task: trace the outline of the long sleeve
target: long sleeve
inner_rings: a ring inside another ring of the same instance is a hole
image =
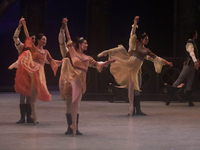
[[[194,47],[192,43],[188,43],[186,46],[186,51],[189,52],[189,53],[192,58],[193,62],[196,62],[197,61],[194,51]]]
[[[148,49],[148,55],[144,58],[147,60],[149,60],[153,62],[154,64],[155,70],[157,73],[161,73],[162,69],[162,67],[164,64],[165,60],[163,58],[159,57],[152,52],[152,51]]]
[[[15,31],[13,38],[14,42],[15,42],[15,46],[19,54],[21,54],[22,51],[24,47],[24,44],[20,41],[19,36],[21,30],[19,30],[18,27]]]
[[[129,47],[128,52],[132,51],[130,50],[135,50],[136,48],[136,42],[137,38],[136,34],[132,34],[133,30],[133,26],[130,34],[129,43]],[[136,28],[138,27],[137,25]]]
[[[60,30],[58,39],[61,53],[62,57],[65,58],[66,57],[68,52],[69,52],[69,50],[66,46],[65,33],[64,32],[65,30],[61,28]]]
[[[59,62],[61,61],[55,60],[53,59],[48,51],[47,52],[47,59],[50,64],[52,69],[54,73],[54,76],[56,76],[56,74],[57,70],[61,63]]]
[[[89,58],[89,67],[93,67],[97,69],[98,72],[101,72],[103,68],[102,66],[101,68],[101,64],[104,63],[102,61],[100,62],[95,61],[90,55]]]
[[[157,73],[161,73],[163,65],[164,65],[164,61],[165,61],[163,58],[156,56],[153,61],[154,63],[155,70]]]

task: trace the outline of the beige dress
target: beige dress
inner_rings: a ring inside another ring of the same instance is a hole
[[[129,76],[131,73],[131,81],[133,82],[134,86],[134,90],[140,90],[138,83],[138,73],[143,63],[144,59],[148,59],[148,57],[150,57],[154,59],[153,63],[154,61],[155,70],[158,74],[159,73],[161,72],[164,61],[165,60],[157,56],[148,49],[147,48],[147,52],[144,52],[140,50],[138,45],[136,42],[137,37],[134,33],[134,35],[132,35],[130,39],[129,44],[130,47],[133,52],[132,56],[129,56],[129,55],[125,48],[121,45],[120,45],[117,47],[110,50],[109,54],[109,58],[113,58],[117,60],[115,62],[111,64],[110,71],[113,76],[118,84],[127,88],[129,83]]]

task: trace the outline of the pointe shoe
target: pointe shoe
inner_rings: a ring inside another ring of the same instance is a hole
[[[129,108],[129,116],[133,116],[133,107],[131,105]]]
[[[71,128],[73,132],[73,136],[77,135],[76,134],[76,126],[74,125],[70,125],[70,129]]]
[[[106,50],[102,52],[97,55],[99,57],[107,56],[107,55],[109,51],[110,50]]]
[[[36,115],[32,115],[30,116],[33,120],[35,126],[37,124],[37,120]]]

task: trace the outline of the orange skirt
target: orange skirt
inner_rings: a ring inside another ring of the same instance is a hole
[[[30,96],[30,97],[32,96],[31,81],[31,76],[35,77],[34,78],[35,85],[38,93],[36,98],[42,101],[50,101],[51,99],[51,95],[48,90],[46,84],[46,80],[44,70],[44,66],[32,60],[32,56],[29,50],[28,50],[26,51],[25,51],[20,55],[18,59],[19,61],[19,66],[16,73],[15,82],[15,91],[23,95]]]

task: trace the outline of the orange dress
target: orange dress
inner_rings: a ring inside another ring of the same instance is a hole
[[[19,65],[19,66],[16,73],[15,82],[15,91],[20,94],[32,97],[31,81],[31,77],[29,76],[34,76],[34,80],[36,88],[38,93],[36,98],[42,101],[49,101],[51,100],[51,96],[48,90],[46,85],[46,81],[44,69],[44,65],[46,60],[49,62],[55,75],[59,66],[58,61],[53,59],[52,58],[50,54],[47,50],[41,51],[34,45],[31,39],[32,38],[27,38],[24,44],[24,48],[28,49],[30,50],[25,51],[18,57]]]
[[[60,90],[61,94],[60,93],[61,98],[65,98],[73,96],[72,95],[72,87],[70,82],[71,80],[75,80],[78,78],[80,78],[82,90],[82,94],[84,94],[86,90],[86,74],[89,66],[90,67],[95,67],[100,73],[102,69],[100,66],[91,56],[83,55],[81,55],[85,57],[82,57],[77,53],[72,45],[72,43],[68,43],[67,46],[69,50],[70,57],[72,61],[72,65],[69,58],[63,58],[63,62],[62,65],[60,78],[59,85]]]

